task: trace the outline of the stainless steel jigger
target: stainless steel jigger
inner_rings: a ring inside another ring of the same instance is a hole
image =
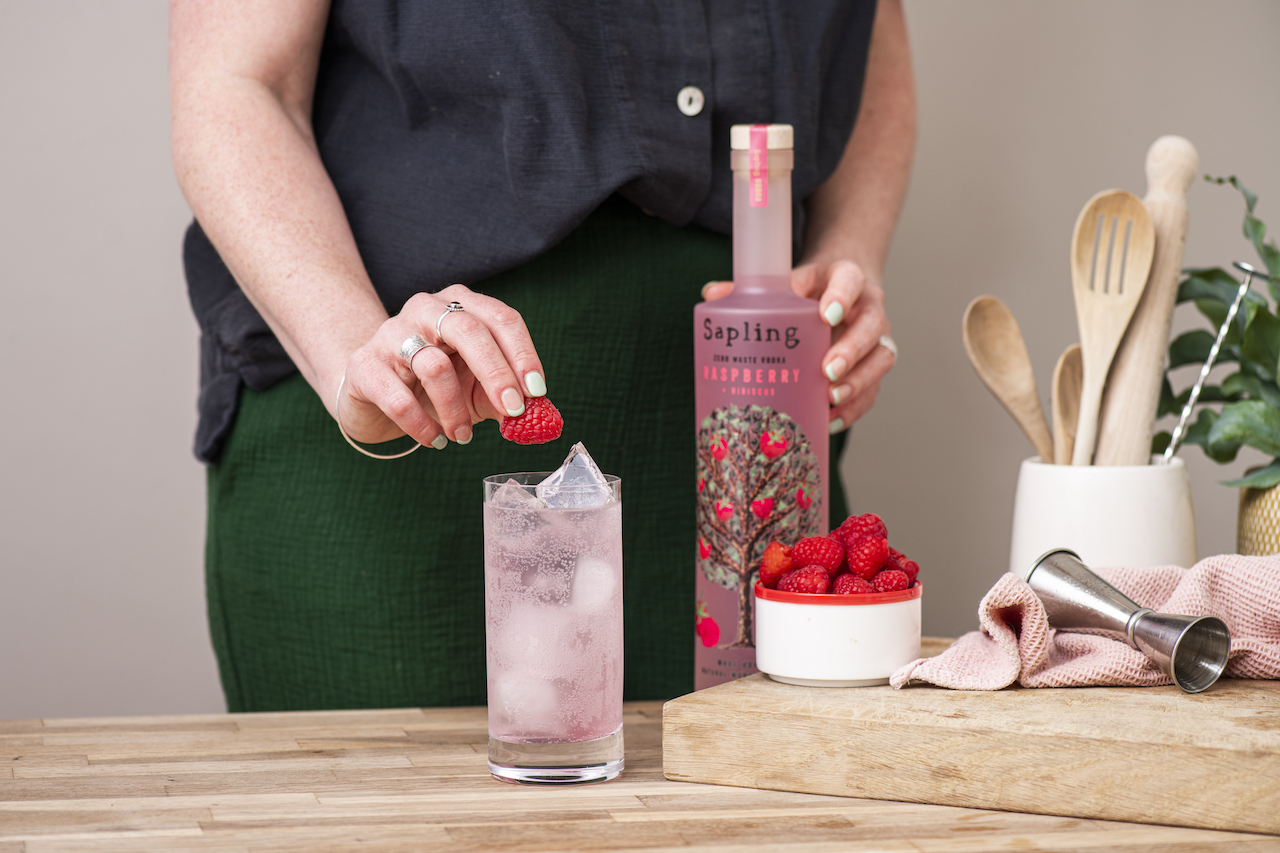
[[[1077,554],[1067,549],[1054,549],[1041,556],[1023,577],[1043,603],[1052,626],[1059,629],[1082,628],[1106,629],[1124,634],[1130,646],[1141,651],[1186,692],[1197,693],[1205,690],[1217,681],[1226,666],[1230,649],[1230,636],[1224,621],[1214,616],[1198,617],[1158,613],[1139,606],[1084,565]]]

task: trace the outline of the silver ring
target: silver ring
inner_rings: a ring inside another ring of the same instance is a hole
[[[444,343],[441,333],[441,324],[444,318],[455,312],[460,312],[465,310],[461,304],[455,300],[446,305],[445,310],[436,321],[435,328],[435,332],[438,342]]]
[[[887,349],[891,354],[896,362],[898,355],[898,348],[895,341],[889,335],[884,335],[879,338],[879,344]]]
[[[411,369],[413,357],[424,348],[431,346],[424,338],[419,335],[415,334],[406,339],[401,345],[399,352],[400,356],[406,365]]]

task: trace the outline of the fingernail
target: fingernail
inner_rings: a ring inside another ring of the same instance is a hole
[[[710,281],[702,286],[701,291],[701,295],[705,300],[708,290],[717,282]]]
[[[845,429],[845,424],[842,418],[837,417],[837,418],[831,421],[829,425],[829,430],[830,434],[837,434]]]
[[[456,431],[455,436],[455,441],[460,445],[467,445],[472,441],[473,435],[472,429],[468,426],[464,426]]]
[[[442,450],[447,446],[448,441],[444,434],[439,434],[430,443],[433,448],[437,450]]]
[[[844,314],[843,306],[838,302],[833,302],[824,310],[823,315],[827,323],[833,327],[839,324],[843,318]]]
[[[825,373],[829,380],[834,382],[844,375],[847,369],[847,362],[841,357],[837,357],[830,362],[825,369]]]
[[[831,396],[833,404],[840,405],[849,395],[851,391],[851,387],[847,385],[840,385],[831,390]]]
[[[524,399],[520,392],[513,388],[507,388],[501,394],[501,400],[509,416],[514,417],[523,414],[525,410]]]
[[[547,392],[546,384],[542,376],[534,370],[526,374],[525,379],[526,387],[530,396],[537,397],[545,396]]]

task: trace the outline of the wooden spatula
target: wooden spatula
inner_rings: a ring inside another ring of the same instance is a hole
[[[1198,169],[1198,154],[1190,142],[1178,136],[1165,136],[1155,141],[1147,153],[1146,166],[1148,192],[1143,202],[1151,218],[1155,235],[1155,255],[1146,288],[1117,352],[1109,374],[1100,415],[1095,465],[1144,465],[1149,463],[1153,428],[1156,417],[1172,318],[1174,311],[1188,220],[1186,192]]]
[[[1083,208],[1076,223],[1071,258],[1073,285],[1082,353],[1083,379],[1079,416],[1072,458],[1072,465],[1087,465],[1092,463],[1096,440],[1101,399],[1112,360],[1145,286],[1154,251],[1154,231],[1146,209],[1138,198],[1127,192],[1111,190],[1096,194]]]
[[[1079,405],[1082,386],[1082,372],[1081,349],[1080,344],[1073,344],[1063,352],[1056,364],[1052,379],[1051,406],[1055,464],[1067,465],[1071,463],[1079,412]]]

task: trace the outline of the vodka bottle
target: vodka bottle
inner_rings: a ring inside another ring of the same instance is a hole
[[[820,363],[830,344],[830,329],[820,316],[817,302],[797,296],[792,289],[791,173],[794,161],[791,125],[739,125],[732,127],[734,291],[726,298],[700,304],[695,310],[697,489],[695,688],[700,689],[755,673],[753,589],[760,559],[770,540],[792,545],[800,538],[826,533],[828,484],[828,384]]]

